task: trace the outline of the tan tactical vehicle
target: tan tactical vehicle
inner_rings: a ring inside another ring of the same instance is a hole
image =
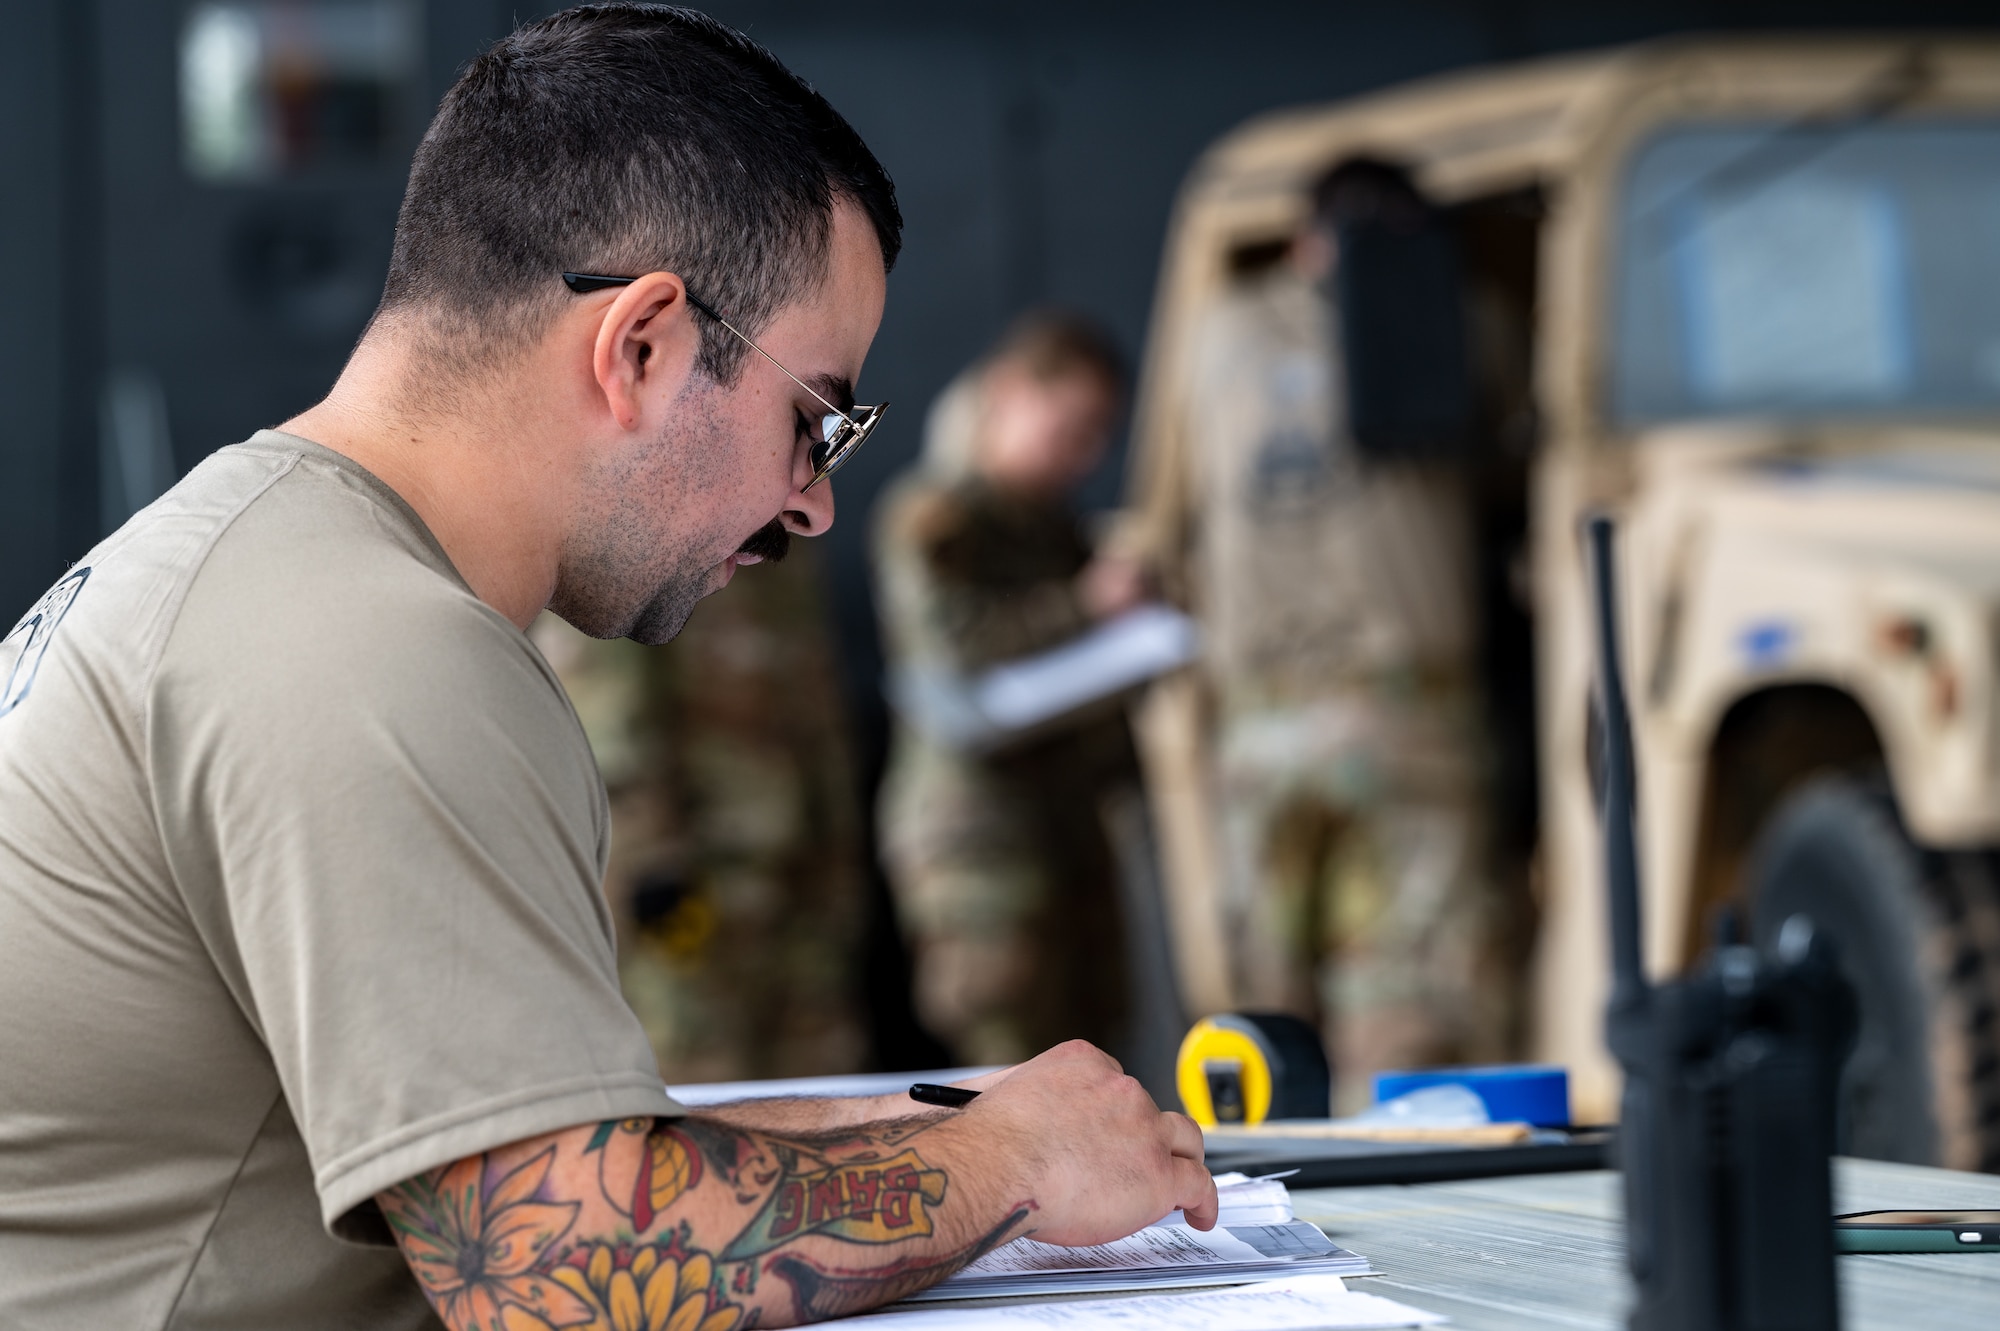
[[[1184,186],[1168,242],[1136,420],[1132,518],[1156,550],[1174,549],[1187,443],[1170,410],[1200,314],[1226,285],[1281,255],[1318,173],[1353,153],[1402,161],[1446,214],[1457,249],[1481,415],[1470,453],[1493,532],[1519,512],[1514,609],[1489,604],[1489,626],[1514,613],[1533,655],[1534,739],[1519,746],[1539,769],[1533,1055],[1570,1066],[1580,1120],[1615,1112],[1615,1073],[1600,1040],[1607,953],[1592,778],[1592,671],[1579,517],[1600,506],[1622,519],[1628,668],[1637,730],[1649,965],[1670,973],[1702,951],[1723,902],[1739,902],[1759,937],[1799,909],[1834,934],[1863,998],[1864,1025],[1843,1093],[1844,1149],[1874,1156],[2000,1169],[2000,326],[2000,41],[1925,36],[1679,41],[1439,79],[1353,102],[1263,116],[1210,149]],[[1186,676],[1157,685],[1140,715],[1183,995],[1197,1013],[1230,1005],[1215,910],[1213,804],[1206,796],[1200,684]]]

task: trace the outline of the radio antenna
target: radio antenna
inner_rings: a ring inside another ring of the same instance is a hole
[[[1638,864],[1635,834],[1635,775],[1629,714],[1622,681],[1613,521],[1600,514],[1587,520],[1594,575],[1599,689],[1602,718],[1604,803],[1602,825],[1606,863],[1613,971],[1612,1014],[1635,1010],[1644,1005],[1649,990],[1643,966]]]

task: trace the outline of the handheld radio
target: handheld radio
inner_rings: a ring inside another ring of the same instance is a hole
[[[1619,1148],[1626,1197],[1628,1262],[1637,1288],[1632,1331],[1831,1331],[1839,1325],[1830,1169],[1839,1074],[1856,1029],[1856,1002],[1827,941],[1802,914],[1785,921],[1773,956],[1748,946],[1730,923],[1705,964],[1674,981],[1650,985],[1643,969],[1631,734],[1619,663],[1613,523],[1599,516],[1587,524],[1594,567],[1603,751],[1601,787],[1614,979],[1606,1035],[1625,1075]]]

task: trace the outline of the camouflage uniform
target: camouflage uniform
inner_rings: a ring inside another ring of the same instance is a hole
[[[1471,669],[1474,613],[1468,508],[1456,479],[1439,470],[1359,459],[1345,433],[1330,306],[1315,287],[1286,269],[1240,289],[1213,311],[1199,334],[1186,408],[1190,547],[1184,583],[1202,618],[1213,715],[1212,780],[1220,802],[1221,893],[1235,1003],[1286,1010],[1320,1021],[1339,1073],[1342,1104],[1366,1099],[1369,1074],[1382,1068],[1502,1055],[1510,993],[1492,982],[1494,910],[1483,859],[1484,755]]]
[[[679,638],[664,648],[589,639],[550,616],[537,623],[534,635],[572,695],[611,794],[612,847],[606,887],[620,930],[620,978],[671,1082],[854,1072],[868,1057],[857,970],[865,900],[851,752],[812,546],[796,542],[787,561],[743,570],[726,589],[702,603]]]
[[[1014,1062],[1068,1037],[1112,1044],[1124,1025],[1126,984],[1115,858],[1103,820],[1105,803],[1133,787],[1135,768],[1122,711],[1101,709],[983,756],[957,751],[899,722],[879,810],[883,857],[914,963],[916,1013],[965,1063]],[[1090,552],[1068,508],[1005,497],[962,469],[937,466],[902,479],[883,499],[875,530],[878,595],[890,657],[901,666],[921,663],[967,676],[993,664],[1053,647],[1088,626],[1072,587]]]

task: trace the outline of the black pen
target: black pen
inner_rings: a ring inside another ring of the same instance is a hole
[[[949,1108],[963,1108],[980,1094],[978,1091],[943,1085],[921,1083],[910,1086],[909,1098],[923,1104]]]

